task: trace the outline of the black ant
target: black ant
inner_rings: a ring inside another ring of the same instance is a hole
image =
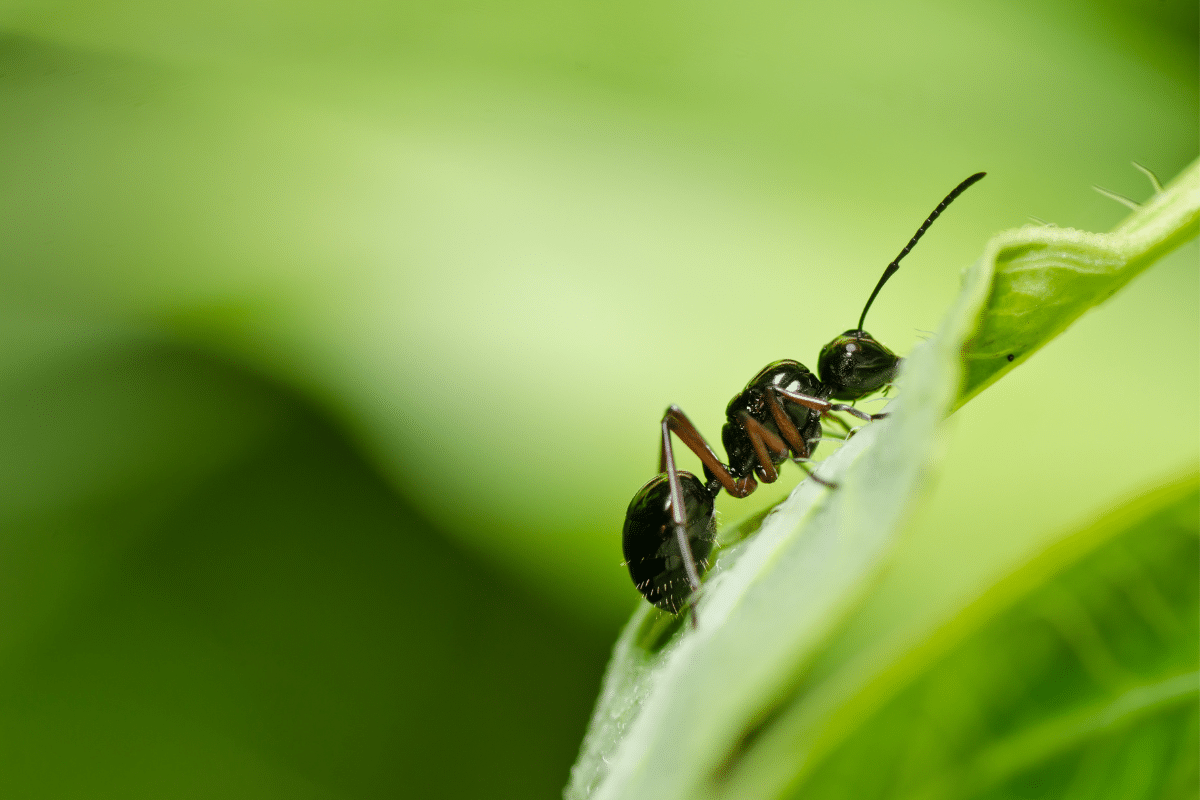
[[[864,306],[857,328],[845,332],[823,347],[818,358],[819,378],[796,360],[780,360],[765,366],[728,405],[721,438],[730,462],[724,464],[678,406],[669,407],[661,421],[659,474],[639,490],[628,507],[623,532],[623,551],[632,580],[641,594],[656,607],[676,614],[698,588],[716,537],[714,501],[722,488],[738,499],[750,495],[761,481],[769,484],[778,479],[778,467],[789,457],[818,482],[833,489],[835,485],[816,476],[806,465],[820,440],[822,420],[828,418],[849,431],[849,425],[831,412],[844,412],[866,422],[884,418],[886,413],[868,414],[836,400],[853,401],[886,387],[894,380],[901,359],[862,329],[867,312],[884,284],[898,269],[901,261],[952,201],[987,173],[979,172],[965,179],[942,200],[884,272]],[[703,462],[705,481],[676,467],[671,438],[672,432]]]

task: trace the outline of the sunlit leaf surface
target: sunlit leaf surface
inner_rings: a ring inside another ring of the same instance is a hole
[[[872,665],[849,664],[823,687],[801,683],[730,777],[712,789],[720,797],[774,796],[816,798],[974,798],[1031,797],[1148,798],[1189,796],[1197,782],[1198,611],[1196,482],[1194,478],[1116,512],[1104,524],[1070,536],[1001,583],[932,636]]]
[[[962,392],[964,402],[1032,354],[1088,310],[1108,298],[1158,258],[1196,235],[1200,222],[1200,162],[1194,163],[1163,191],[1157,193],[1110,234],[1100,234],[1068,229],[1026,227],[994,238],[982,262],[995,265],[993,283],[980,328],[963,350],[967,366]]]

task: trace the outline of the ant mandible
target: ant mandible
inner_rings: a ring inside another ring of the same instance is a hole
[[[901,359],[863,329],[866,314],[886,281],[898,270],[900,262],[953,200],[987,174],[980,171],[961,182],[941,201],[885,271],[866,302],[857,327],[842,334],[823,347],[818,358],[819,379],[796,360],[780,360],[765,366],[728,405],[721,439],[729,460],[724,464],[678,406],[669,407],[661,421],[659,474],[639,490],[628,507],[623,532],[623,550],[632,581],[646,600],[661,609],[676,613],[697,590],[716,536],[714,501],[722,488],[738,499],[752,494],[760,481],[772,484],[778,477],[778,467],[789,457],[819,483],[831,488],[835,485],[818,477],[806,466],[822,435],[821,422],[826,417],[848,428],[833,412],[844,412],[864,421],[881,420],[887,413],[868,414],[836,400],[855,401],[892,383]],[[705,481],[676,467],[671,435],[675,434],[703,463]]]

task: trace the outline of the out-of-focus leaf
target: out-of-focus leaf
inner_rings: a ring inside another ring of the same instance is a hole
[[[720,797],[873,798],[898,797],[928,798],[1074,797],[1126,799],[1194,796],[1197,779],[1198,632],[1200,625],[1197,571],[1199,498],[1196,477],[1132,503],[1104,520],[1060,541],[964,609],[934,635],[891,652],[886,664],[851,664],[820,686],[798,685],[788,705],[764,729],[751,750],[713,794]]]
[[[1049,227],[1026,227],[999,235],[990,242],[982,260],[985,268],[994,264],[994,279],[979,331],[963,350],[966,372],[960,403],[968,400],[1062,332],[1084,312],[1104,301],[1156,260],[1196,235],[1200,221],[1200,162],[1196,162],[1108,234]]]
[[[891,419],[866,427],[821,468],[841,484],[836,492],[826,492],[809,481],[774,511],[751,541],[720,554],[696,612],[697,627],[667,626],[646,608],[638,612],[621,637],[567,793],[567,797],[694,797],[721,785],[751,753],[767,727],[795,691],[812,656],[879,572],[898,533],[921,494],[937,457],[945,419],[959,396],[965,361],[960,355],[980,324],[996,317],[984,310],[1004,303],[993,280],[1000,245],[1027,232],[999,234],[966,276],[964,287],[937,337],[913,353],[902,376],[899,399],[890,406]],[[1109,236],[1108,250],[1125,248],[1131,255],[1094,264],[1093,272],[1111,271],[1110,290],[1090,293],[1090,304],[1101,302],[1126,280],[1124,267],[1131,259],[1142,266],[1184,240],[1193,226],[1195,192],[1178,188],[1197,183],[1195,166],[1172,186],[1185,213],[1165,213],[1153,206]],[[1026,265],[1031,272],[1054,273],[1061,263],[1052,250]],[[1068,322],[1089,306],[1065,302]],[[1058,242],[1094,235],[1056,231]]]
[[[118,328],[101,339],[93,325],[90,354],[67,346],[81,331],[46,322],[38,363],[10,363],[0,378],[0,475],[12,490],[0,492],[0,798],[313,798],[549,796],[562,784],[598,672],[604,645],[493,572],[463,556],[396,496],[337,430],[294,395],[203,354]]]

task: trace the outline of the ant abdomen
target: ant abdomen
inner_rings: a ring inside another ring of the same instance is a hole
[[[678,613],[692,592],[675,528],[671,505],[668,475],[660,474],[642,487],[633,498],[627,510],[623,533],[623,552],[630,575],[639,592],[652,604],[663,610]],[[714,496],[696,476],[686,471],[677,471],[685,512],[684,528],[696,569],[701,573],[707,569],[707,560],[716,537]]]

